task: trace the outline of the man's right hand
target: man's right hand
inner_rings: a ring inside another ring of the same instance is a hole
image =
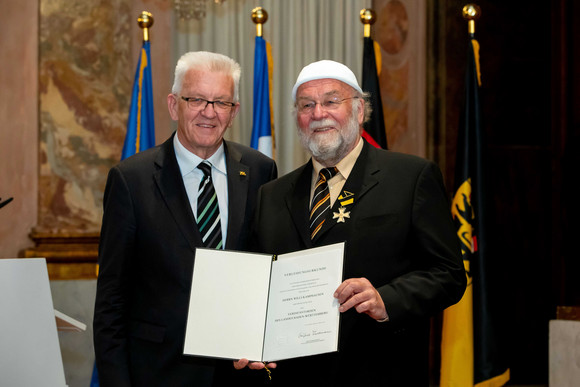
[[[233,362],[234,367],[238,370],[242,369],[246,367],[247,367],[254,370],[258,370],[266,368],[272,369],[277,367],[276,363],[251,362],[247,359],[246,358],[242,358],[242,359]]]

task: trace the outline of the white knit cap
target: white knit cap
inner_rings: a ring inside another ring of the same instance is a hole
[[[346,66],[337,62],[329,60],[322,60],[320,61],[314,62],[304,67],[298,76],[297,80],[293,88],[292,95],[294,102],[296,101],[296,93],[300,85],[313,80],[324,79],[335,79],[345,83],[352,87],[360,93],[362,94],[363,92],[353,72]]]

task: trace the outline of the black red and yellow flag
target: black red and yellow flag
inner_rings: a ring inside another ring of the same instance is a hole
[[[362,87],[363,91],[370,93],[370,97],[372,109],[371,117],[368,121],[364,123],[363,137],[372,145],[378,148],[387,149],[387,142],[380,90],[378,69],[381,67],[376,64],[380,61],[380,47],[369,37],[364,37],[363,61],[362,82]]]
[[[479,103],[479,90],[481,83],[479,64],[479,45],[472,35],[469,45],[465,87],[465,104],[458,133],[455,180],[455,191],[451,209],[457,228],[457,234],[461,244],[463,259],[468,278],[467,290],[459,303],[444,310],[441,350],[441,366],[440,387],[497,387],[502,386],[510,379],[509,370],[503,363],[496,330],[492,318],[492,307],[489,297],[489,284],[487,280],[487,265],[489,260],[486,230],[486,210],[483,136]]]

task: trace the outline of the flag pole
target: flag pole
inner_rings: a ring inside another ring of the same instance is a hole
[[[464,19],[468,21],[468,33],[471,40],[474,48],[475,62],[478,85],[481,86],[481,75],[479,61],[479,44],[475,38],[475,21],[480,18],[481,14],[481,9],[478,5],[474,4],[468,4],[463,7],[462,11],[462,15]]]
[[[153,25],[154,21],[153,15],[149,12],[145,11],[143,11],[137,20],[139,27],[143,29],[143,40],[144,42],[149,41],[149,29]]]
[[[252,20],[256,25],[256,36],[261,37],[263,36],[263,25],[268,19],[268,13],[261,7],[257,7],[252,10],[252,15],[251,13]]]
[[[462,17],[468,21],[468,32],[472,38],[474,37],[475,31],[475,20],[479,19],[481,15],[481,9],[478,5],[474,4],[468,4],[463,7],[462,14],[464,16]]]
[[[371,25],[375,23],[377,18],[376,19],[376,14],[374,10],[365,8],[360,11],[360,19],[364,26],[363,33],[363,37],[367,38],[371,37],[370,36],[371,28],[370,30]]]

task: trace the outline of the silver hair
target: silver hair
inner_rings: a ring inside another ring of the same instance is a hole
[[[181,56],[177,63],[175,70],[174,81],[172,88],[172,94],[178,94],[181,90],[184,77],[187,72],[191,69],[208,72],[221,72],[231,76],[234,83],[234,102],[239,102],[239,84],[241,73],[241,67],[236,61],[224,55],[216,53],[204,51],[198,51],[194,52],[189,52]]]
[[[364,107],[364,116],[363,123],[365,123],[369,121],[370,120],[373,109],[371,101],[371,96],[369,92],[363,92],[363,93],[360,98],[363,98],[365,102]]]

